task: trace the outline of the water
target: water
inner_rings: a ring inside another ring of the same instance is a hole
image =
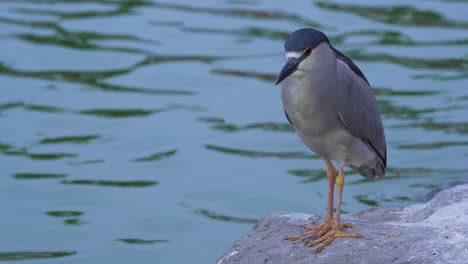
[[[327,33],[336,47],[352,57],[364,72],[375,89],[383,115],[388,144],[388,176],[380,181],[368,181],[351,171],[347,173],[343,210],[348,212],[370,207],[414,203],[430,190],[450,182],[466,180],[468,149],[467,82],[468,74],[468,26],[466,1],[389,1],[370,4],[366,1],[311,2],[295,1],[286,5],[284,1],[165,1],[18,0],[0,2],[0,161],[1,175],[0,260],[21,260],[25,263],[212,263],[261,217],[278,210],[323,213],[326,208],[326,179],[323,162],[305,148],[286,121],[282,110],[279,87],[274,87],[274,79],[284,63],[282,43],[289,32],[304,26],[318,27]]]

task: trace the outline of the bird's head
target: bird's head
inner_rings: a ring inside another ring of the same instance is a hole
[[[329,43],[328,39],[324,33],[318,30],[310,28],[302,28],[292,33],[285,42],[284,46],[286,54],[287,61],[280,73],[277,80],[276,85],[297,71],[306,71],[317,61],[313,59],[322,50],[318,47],[323,43]]]

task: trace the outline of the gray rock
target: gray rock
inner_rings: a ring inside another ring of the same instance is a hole
[[[306,243],[315,237],[306,237],[298,241],[290,242],[284,239],[306,232],[302,226],[309,225],[315,226],[324,223],[324,217],[299,213],[276,212],[259,221],[253,230],[237,241],[228,253],[219,258],[217,264],[283,264],[290,263],[299,264],[342,263],[353,264],[357,263],[376,264],[396,263],[401,264],[420,264],[439,263],[468,264],[468,184],[456,186],[438,193],[427,203],[401,207],[372,208],[343,216],[343,222],[352,222],[354,226],[345,230],[349,233],[359,233],[363,238],[337,238],[319,254],[315,252],[316,247],[306,247]]]

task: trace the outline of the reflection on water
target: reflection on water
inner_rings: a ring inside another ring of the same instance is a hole
[[[3,155],[14,156],[24,156],[34,160],[56,160],[66,158],[70,158],[79,156],[77,154],[63,153],[31,153],[25,148],[18,148],[8,144],[0,143],[0,150]]]
[[[349,212],[373,206],[393,206],[416,202],[429,191],[452,182],[465,181],[468,170],[466,163],[468,139],[467,97],[468,59],[466,55],[468,20],[457,11],[467,9],[467,1],[414,1],[410,3],[351,3],[344,1],[301,1],[286,5],[280,1],[219,1],[215,2],[135,0],[0,0],[0,78],[3,86],[0,102],[0,168],[4,176],[0,185],[0,200],[4,201],[0,244],[5,250],[0,253],[0,260],[22,260],[27,263],[39,258],[67,257],[67,263],[100,262],[103,251],[111,262],[134,263],[157,259],[161,263],[211,263],[260,218],[274,211],[298,211],[321,213],[325,212],[327,179],[322,160],[303,146],[284,116],[278,87],[273,85],[284,62],[283,42],[294,29],[310,26],[325,30],[332,43],[355,61],[373,84],[386,129],[389,161],[387,175],[381,180],[369,180],[348,169],[343,210]]]
[[[155,185],[159,184],[158,183],[157,181],[148,181],[144,180],[134,181],[122,181],[100,180],[88,180],[82,179],[84,180],[72,180],[68,181],[68,180],[61,181],[62,184],[79,185],[103,186],[112,187],[147,187]]]
[[[177,152],[177,150],[171,150],[169,151],[163,152],[150,155],[145,157],[139,158],[134,159],[133,161],[140,162],[155,161],[170,157],[176,154]]]
[[[367,196],[368,195],[364,195],[360,194],[362,195],[354,195],[353,198],[354,198],[361,203],[365,204],[366,205],[374,207],[379,206],[379,203],[377,201],[369,199]]]
[[[378,181],[392,181],[399,178],[409,179],[412,178],[421,178],[421,179],[432,176],[443,175],[449,175],[455,177],[463,177],[468,173],[468,169],[459,170],[447,169],[439,169],[417,168],[393,168],[389,167],[391,168],[387,168],[386,176]],[[366,184],[370,184],[374,182],[374,180],[362,178],[348,183],[349,185]],[[420,185],[414,185],[414,184],[410,187],[416,187]],[[421,186],[428,186],[426,184]]]
[[[47,144],[66,143],[75,143],[80,144],[89,143],[92,141],[101,137],[100,135],[85,135],[81,136],[69,136],[50,138],[45,138],[39,141],[39,144]]]
[[[236,132],[244,130],[253,129],[258,129],[270,131],[283,132],[293,132],[294,128],[288,123],[279,123],[267,122],[257,123],[240,126],[233,124],[227,123],[221,118],[202,117],[197,120],[207,123],[212,124],[211,129],[213,129],[228,132]]]
[[[465,142],[459,141],[457,142],[439,142],[425,143],[413,144],[399,145],[398,148],[405,149],[439,149],[454,146],[464,146],[468,145],[468,142]]]
[[[401,125],[397,125],[394,127],[398,128],[417,127],[422,128],[428,130],[441,130],[448,133],[467,134],[468,132],[468,122],[435,122],[431,120],[428,120],[428,121],[409,124]]]
[[[162,112],[166,110],[162,109],[148,110],[138,109],[90,109],[92,110],[88,110],[80,111],[81,114],[92,115],[102,117],[115,118],[136,117],[140,117],[147,116],[152,114]]]
[[[50,212],[46,212],[46,215],[59,218],[64,218],[62,222],[66,225],[75,226],[80,226],[88,223],[87,221],[83,221],[79,218],[78,217],[83,215],[84,213],[85,212],[75,211],[48,211]]]
[[[198,215],[209,218],[209,219],[227,222],[243,223],[254,224],[259,220],[255,219],[247,218],[234,216],[230,216],[211,211],[209,210],[197,208],[198,209],[192,209],[192,213]],[[181,206],[185,208],[192,208],[192,207],[186,204],[182,203]]]
[[[301,178],[304,179],[299,182],[301,183],[305,183],[314,182],[322,180],[327,179],[326,171],[322,170],[313,170],[299,169],[295,169],[293,170],[289,170],[288,173]]]
[[[309,154],[305,152],[268,152],[262,151],[246,150],[223,147],[209,144],[206,144],[205,147],[207,149],[216,151],[224,153],[252,157],[274,157],[288,159],[292,159],[296,158],[303,159],[316,159],[319,157],[316,155]]]
[[[453,21],[445,18],[442,14],[429,10],[423,10],[410,6],[395,6],[377,7],[357,5],[342,4],[321,2],[317,2],[316,5],[321,8],[335,10],[352,13],[373,20],[386,23],[399,25],[424,26],[438,26],[460,28],[468,28],[468,23]]]
[[[144,245],[148,245],[157,243],[161,243],[170,242],[169,240],[165,240],[157,239],[148,240],[133,238],[123,238],[121,239],[117,239],[115,240],[120,241],[129,244]]]
[[[55,217],[75,217],[80,216],[84,214],[84,212],[74,211],[50,211],[45,213],[47,214],[47,215]]]
[[[61,251],[53,252],[46,252],[48,251],[40,252],[25,251],[21,252],[0,252],[0,260],[4,261],[15,260],[39,259],[48,258],[54,258],[71,256],[76,254],[77,253],[73,251],[67,252],[68,251],[59,252]]]
[[[62,174],[44,173],[17,173],[13,175],[14,178],[19,179],[50,179],[63,178],[67,176],[66,174]]]

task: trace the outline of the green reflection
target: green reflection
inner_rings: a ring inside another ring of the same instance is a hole
[[[62,174],[44,173],[18,173],[13,175],[13,177],[17,179],[52,179],[63,178],[67,176],[66,174]]]
[[[0,104],[0,111],[5,110],[16,108],[21,108],[25,110],[43,112],[56,113],[63,112],[67,111],[64,109],[51,106],[41,105],[28,104],[21,102],[14,102],[10,103]]]
[[[246,223],[253,224],[257,223],[258,220],[256,219],[244,218],[229,216],[216,213],[207,210],[201,209],[197,209],[193,211],[195,212],[193,213],[204,216],[214,220],[218,220],[226,222]]]
[[[468,73],[463,73],[459,74],[455,73],[456,74],[418,74],[411,76],[415,79],[430,79],[442,81],[451,80],[455,80],[468,78]]]
[[[253,224],[257,223],[258,220],[256,219],[239,217],[231,216],[226,215],[213,212],[208,210],[197,208],[194,209],[189,205],[185,203],[178,204],[184,208],[188,208],[193,209],[192,212],[198,215],[200,215],[214,220],[218,220],[226,222],[247,223]]]
[[[49,211],[44,214],[55,217],[75,217],[80,216],[84,214],[84,212],[78,211]]]
[[[250,125],[238,126],[239,125],[225,123],[224,119],[220,118],[208,117],[204,117],[197,120],[207,123],[213,124],[212,129],[228,132],[236,132],[251,129],[259,129],[267,131],[282,132],[293,132],[294,128],[288,123],[283,123],[265,122],[249,124]]]
[[[100,180],[90,180],[82,179],[84,180],[79,180],[61,181],[62,184],[81,185],[107,186],[108,187],[146,187],[153,186],[159,184],[157,181],[143,181],[145,180],[137,181],[122,181]]]
[[[18,13],[33,15],[47,15],[54,16],[61,20],[74,19],[78,19],[96,17],[108,17],[129,14],[133,13],[132,9],[138,7],[144,6],[150,4],[150,2],[135,0],[137,1],[116,1],[115,4],[116,4],[113,10],[105,11],[63,11],[44,9],[15,8],[11,10]],[[57,3],[67,2],[62,0]],[[109,3],[109,2],[100,1],[98,2]],[[76,3],[81,1],[72,1]]]
[[[88,160],[76,162],[77,161],[72,161],[68,162],[68,164],[73,165],[77,165],[94,164],[103,163],[106,161],[102,159],[98,159],[96,160]]]
[[[380,22],[391,24],[400,25],[423,26],[439,26],[457,28],[468,28],[468,23],[454,21],[447,19],[441,14],[433,11],[425,10],[420,10],[411,6],[375,6],[371,7],[367,6],[346,4],[323,2],[316,2],[316,5],[320,8],[347,12],[373,20]]]
[[[80,114],[91,115],[100,117],[113,118],[121,118],[136,117],[140,117],[147,116],[152,114],[166,111],[166,109],[142,110],[144,109],[92,109],[88,110],[84,110],[79,112]]]
[[[154,6],[160,8],[164,8],[187,12],[196,13],[207,13],[212,15],[221,16],[232,16],[245,18],[266,19],[272,19],[292,22],[304,26],[319,28],[323,27],[322,25],[314,21],[292,14],[288,14],[281,12],[264,11],[260,10],[219,8],[199,7],[192,6],[180,4],[158,3],[154,3]]]
[[[465,58],[439,59],[424,59],[404,57],[400,57],[393,55],[381,53],[367,54],[362,53],[362,51],[352,50],[344,52],[353,59],[358,60],[376,62],[387,62],[400,65],[405,67],[419,69],[434,69],[455,70],[459,71],[468,69],[468,60]]]
[[[226,75],[233,76],[244,77],[253,78],[266,81],[272,82],[276,80],[277,76],[276,74],[271,74],[261,73],[242,71],[227,70],[219,69],[215,69],[211,71],[216,74]]]
[[[381,96],[425,96],[436,95],[441,93],[441,91],[418,90],[406,90],[408,89],[402,90],[394,90],[390,88],[380,87],[373,87],[373,89],[376,95]]]
[[[25,155],[32,159],[39,160],[57,160],[59,159],[76,157],[78,156],[78,154],[60,153],[37,153],[33,154],[29,153],[29,154]]]
[[[411,144],[403,145],[399,145],[398,148],[403,149],[439,149],[454,146],[464,146],[468,145],[468,142],[463,141],[460,141],[456,142],[437,142],[425,143]]]
[[[394,104],[393,101],[387,100],[378,100],[378,104],[382,115],[388,118],[407,119],[419,119],[423,114],[439,112],[452,110],[464,108],[459,106],[451,106],[440,108],[431,108],[415,109],[409,106],[397,105]]]
[[[280,123],[267,122],[263,123],[258,123],[250,124],[243,127],[246,129],[260,129],[268,131],[283,132],[293,132],[294,130],[293,126],[291,124],[287,123]]]
[[[293,170],[288,170],[287,172],[292,175],[299,177],[303,179],[300,183],[307,183],[319,181],[327,178],[326,172],[322,170],[310,170],[300,169],[297,169]]]
[[[216,123],[214,124],[220,123],[224,123],[224,119],[223,118],[209,117],[201,117],[203,118],[199,118],[198,120],[203,122],[210,123]]]
[[[56,160],[66,158],[70,158],[79,156],[77,154],[61,153],[29,153],[27,149],[25,148],[17,148],[8,144],[0,143],[0,153],[11,156],[24,156],[34,160]]]
[[[168,240],[157,239],[151,240],[147,240],[135,238],[120,238],[122,239],[117,239],[115,240],[120,241],[129,244],[145,245],[159,243],[171,242]]]
[[[78,218],[70,218],[72,219],[67,219],[63,220],[63,223],[67,225],[68,225],[76,226],[81,225],[88,223],[84,221],[80,221],[82,220]]]
[[[4,74],[17,77],[24,77],[35,78],[54,81],[65,81],[84,84],[102,91],[132,93],[138,93],[160,95],[192,95],[196,92],[186,90],[156,89],[133,87],[110,84],[103,82],[104,79],[129,73],[138,68],[141,67],[152,64],[176,61],[195,61],[210,62],[219,59],[227,59],[228,57],[222,58],[214,57],[192,56],[154,56],[146,59],[127,68],[115,70],[99,71],[28,71],[11,68],[0,62],[0,74]]]
[[[392,181],[396,179],[403,178],[408,178],[427,177],[431,175],[465,175],[468,171],[468,170],[456,170],[448,169],[426,168],[421,167],[417,168],[395,168],[389,167],[386,171],[386,176],[377,181]],[[354,185],[371,183],[376,180],[372,179],[361,178],[358,180],[352,181],[346,184],[350,185]]]
[[[310,154],[303,152],[266,152],[247,150],[236,149],[224,147],[208,144],[203,146],[207,149],[228,154],[233,154],[242,156],[255,157],[274,157],[287,159],[294,158],[310,159],[314,159],[318,158],[318,156]]]
[[[379,203],[377,201],[373,200],[372,200],[366,195],[360,194],[362,195],[354,195],[353,198],[354,198],[359,202],[366,205],[373,206],[379,206]]]
[[[231,124],[221,124],[210,127],[213,129],[229,132],[234,132],[251,129],[261,129],[266,131],[283,132],[293,132],[294,128],[288,123],[280,123],[267,122],[263,123],[256,123],[244,126],[238,126]]]
[[[375,41],[365,42],[368,44],[391,45],[419,46],[452,45],[464,45],[468,44],[468,39],[444,40],[440,40],[436,39],[431,41],[417,41],[413,40],[410,36],[404,33],[399,31],[389,30],[359,30],[357,31],[351,31],[336,35],[330,37],[331,42],[335,44],[344,44],[348,38],[365,36],[368,37],[373,37],[377,39]]]
[[[77,39],[80,33],[75,33],[71,35],[60,34],[58,35],[46,35],[46,36],[35,34],[27,33],[22,34],[18,34],[14,35],[14,37],[34,44],[51,45],[61,46],[78,49],[97,50],[110,51],[130,53],[146,53],[142,50],[122,47],[113,47],[97,45],[97,44],[88,43],[88,40],[84,39]],[[101,39],[106,39],[103,35]],[[108,38],[109,39],[113,38]]]
[[[70,31],[60,26],[59,22],[51,21],[44,21],[18,20],[11,18],[4,18],[0,17],[0,23],[5,23],[43,29],[48,29],[54,32],[54,34],[44,35],[40,35],[36,33],[25,33],[11,35],[13,37],[36,44],[61,46],[71,48],[81,49],[102,50],[134,53],[147,54],[150,52],[130,48],[102,46],[92,42],[102,40],[107,40],[130,41],[144,43],[148,43],[154,45],[159,43],[156,41],[143,39],[135,36],[123,34],[115,34],[92,32],[76,32]],[[18,11],[35,12],[29,9],[29,11],[23,9]],[[41,10],[36,10],[37,12],[41,12]]]
[[[429,189],[431,190],[436,188],[439,187],[437,184],[428,184],[418,183],[416,184],[410,184],[409,187],[414,188],[422,188]]]
[[[408,106],[398,106],[393,103],[393,101],[387,100],[378,100],[378,104],[382,115],[388,118],[407,119],[417,119],[419,118],[421,114],[428,113],[436,112],[437,110],[434,108],[425,109],[417,110]]]
[[[2,153],[5,152],[10,149],[14,147],[13,146],[6,144],[0,142],[0,150]]]
[[[322,26],[318,23],[294,14],[288,14],[280,12],[265,11],[254,9],[217,8],[199,7],[182,4],[162,3],[141,0],[125,1],[111,1],[99,0],[98,2],[111,6],[112,10],[100,11],[91,10],[87,11],[64,11],[44,9],[34,9],[20,8],[12,9],[12,11],[25,14],[34,15],[49,15],[61,20],[90,18],[97,17],[109,17],[123,15],[127,15],[135,13],[135,9],[144,7],[148,8],[153,7],[153,8],[168,9],[184,12],[197,13],[206,13],[218,16],[231,16],[243,18],[272,19],[292,22],[300,25],[314,27],[320,27]],[[54,3],[94,3],[97,1],[85,0],[76,0],[72,1],[62,0],[39,0],[35,1],[25,0],[18,0],[24,2],[41,3],[45,3],[49,4]]]
[[[415,41],[410,36],[398,31],[390,30],[381,30],[361,30],[345,32],[337,35],[329,34],[329,38],[333,44],[337,45],[344,44],[348,38],[359,37],[372,37],[376,40],[370,41],[366,41],[366,44],[391,45],[419,46],[462,45],[468,44],[468,38],[449,40],[440,40],[436,39],[432,41]],[[185,26],[183,22],[179,21],[170,22],[164,21],[156,21],[152,20],[151,24],[159,26],[174,27],[186,32],[206,34],[222,34],[226,35],[237,36],[242,40],[248,40],[262,38],[273,40],[285,40],[291,33],[287,31],[281,31],[258,27],[245,27],[237,29],[221,29],[205,27],[201,27]]]
[[[169,151],[158,153],[144,157],[140,158],[133,159],[132,161],[141,162],[156,161],[173,156],[174,155],[179,151],[176,150],[171,150]]]
[[[19,251],[17,252],[0,252],[0,261],[20,260],[35,259],[51,258],[64,257],[74,255],[76,254],[76,251],[55,251],[57,252],[49,251]]]
[[[100,135],[84,135],[82,136],[69,136],[50,138],[45,138],[39,141],[39,144],[46,144],[65,143],[74,143],[81,144],[88,143],[93,140],[97,139],[101,137]]]
[[[246,218],[231,216],[226,215],[217,213],[207,210],[203,209],[195,208],[192,212],[198,215],[200,215],[214,220],[218,220],[226,222],[247,223],[253,224],[257,223],[257,219]],[[188,208],[193,208],[189,205],[184,203],[179,204],[183,207]]]
[[[406,128],[410,127],[417,128],[421,128],[427,130],[439,130],[448,133],[468,134],[468,123],[464,122],[437,122],[430,120],[426,120],[428,121],[415,123],[400,125],[396,125],[392,127],[399,128]]]
[[[176,26],[184,31],[193,33],[212,34],[220,34],[236,36],[243,39],[247,39],[251,38],[254,39],[261,38],[265,38],[273,40],[285,40],[289,36],[290,32],[273,30],[265,28],[255,27],[247,27],[239,29],[222,29],[195,27],[186,27],[182,23],[176,24],[171,26]],[[165,25],[164,23],[153,21],[152,24],[159,25]]]

